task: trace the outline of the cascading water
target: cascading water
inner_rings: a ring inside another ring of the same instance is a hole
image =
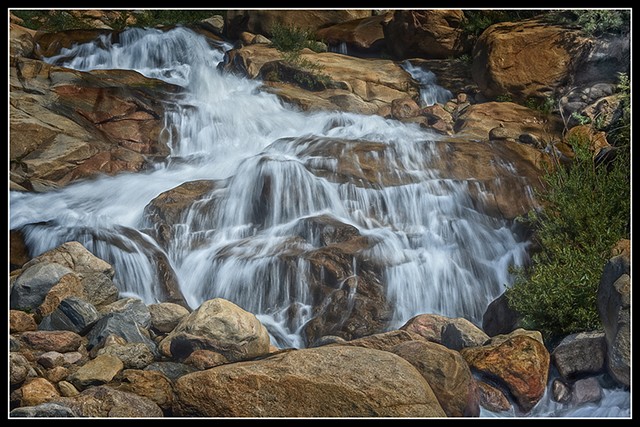
[[[436,147],[437,136],[419,127],[379,117],[337,112],[304,113],[282,104],[275,96],[259,91],[260,83],[217,71],[228,45],[210,46],[203,37],[180,27],[165,32],[155,29],[129,29],[121,33],[116,44],[106,35],[98,41],[68,48],[47,61],[79,70],[122,68],[133,70],[184,87],[182,95],[166,104],[166,129],[172,129],[170,158],[149,172],[108,177],[77,183],[45,194],[10,192],[10,229],[22,229],[32,257],[73,239],[79,241],[95,254],[113,264],[120,292],[136,295],[149,304],[162,299],[162,294],[151,285],[158,282],[158,261],[171,269],[189,305],[195,308],[208,298],[223,297],[256,314],[269,330],[274,345],[304,347],[303,328],[329,305],[330,298],[318,301],[318,290],[309,286],[315,280],[330,282],[328,269],[318,267],[318,259],[326,263],[329,244],[321,226],[330,225],[355,235],[341,251],[348,259],[334,287],[345,292],[347,317],[372,272],[379,272],[379,284],[392,310],[385,328],[396,328],[418,313],[434,313],[452,317],[464,317],[478,324],[487,305],[510,283],[508,265],[525,263],[527,245],[511,229],[509,223],[478,211],[468,193],[471,183],[444,177],[434,165],[440,153]],[[173,227],[171,243],[162,248],[148,231],[152,228],[144,209],[155,197],[188,181],[208,180],[213,189],[193,204]]]
[[[402,64],[403,69],[409,73],[420,85],[420,94],[422,107],[431,106],[437,103],[444,104],[452,99],[453,95],[449,90],[437,84],[437,77],[433,72],[412,64],[410,61],[406,60]]]

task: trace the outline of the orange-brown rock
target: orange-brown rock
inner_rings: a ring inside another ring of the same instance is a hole
[[[396,59],[419,58],[445,58],[459,55],[465,51],[466,45],[462,27],[462,23],[464,19],[464,13],[460,10],[399,10],[394,12],[393,18],[384,24],[384,33],[388,49]]]
[[[184,375],[175,382],[176,400],[173,413],[180,416],[230,417],[443,417],[445,414],[426,380],[409,362],[389,352],[364,348],[340,346],[324,346],[317,348],[311,348],[281,352],[264,359],[223,365],[207,370]]]
[[[54,385],[45,378],[35,378],[25,383],[21,388],[21,395],[20,406],[33,406],[50,401],[60,396]]]
[[[590,42],[577,30],[547,23],[534,19],[516,22],[504,22],[492,25],[484,31],[475,44],[473,52],[472,76],[484,95],[491,99],[504,94],[511,94],[517,101],[523,101],[529,97],[543,98],[551,94],[550,92],[568,82],[579,58],[590,46]]]
[[[408,361],[419,371],[428,382],[446,414],[450,417],[479,416],[479,402],[475,381],[467,364],[459,352],[447,348],[442,345],[424,340],[413,340],[404,342],[393,347],[390,351]]]
[[[461,353],[471,368],[480,374],[498,379],[512,394],[520,408],[525,412],[529,412],[542,397],[546,389],[550,362],[550,355],[543,343],[528,335],[515,330],[511,335],[494,337],[492,341],[497,340],[498,344],[491,343],[478,347],[469,347],[461,350]]]
[[[9,325],[10,333],[16,333],[29,331],[33,331],[37,330],[37,325],[32,315],[23,311],[17,310],[10,310],[9,319]]]
[[[122,378],[120,384],[117,388],[118,390],[135,394],[149,399],[155,403],[161,408],[165,410],[170,408],[174,399],[173,394],[173,387],[171,381],[162,373],[158,371],[127,369],[122,372]]]

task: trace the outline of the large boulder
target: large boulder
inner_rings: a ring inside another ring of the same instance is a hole
[[[630,249],[611,258],[605,266],[599,284],[597,296],[597,307],[604,329],[607,346],[607,370],[617,382],[625,386],[630,386],[631,351],[631,337],[630,333],[631,323],[631,307]]]
[[[484,31],[475,44],[473,51],[472,75],[484,95],[491,99],[503,94],[511,94],[515,100],[522,101],[530,97],[542,98],[552,95],[555,90],[569,83],[580,57],[590,50],[590,41],[577,30],[547,23],[537,19],[514,22],[504,22],[492,25]]]
[[[540,99],[548,96],[567,95],[574,93],[581,95],[575,100],[579,105],[590,98],[590,91],[598,92],[601,87],[617,83],[619,73],[628,73],[630,62],[630,34],[587,37],[576,29],[553,24],[535,18],[514,23],[504,22],[493,25],[484,31],[475,45],[473,55],[472,75],[484,95],[490,98],[509,93],[516,101],[523,101],[530,97]],[[568,107],[565,102],[563,108],[569,115],[577,109]]]
[[[442,407],[448,417],[479,416],[479,396],[477,392],[476,383],[466,362],[459,352],[447,348],[442,345],[423,340],[415,340],[402,343],[393,347],[390,351],[408,361],[417,368],[430,385]]]
[[[546,390],[550,361],[550,356],[539,335],[522,330],[517,330],[508,335],[494,337],[484,346],[463,348],[460,352],[472,370],[480,375],[495,379],[508,389],[514,397],[516,402],[522,411],[529,412],[543,396]]]
[[[467,45],[462,26],[464,19],[464,13],[460,10],[398,10],[393,13],[393,18],[384,24],[384,34],[388,49],[396,59],[419,58],[446,58],[460,55],[467,49]]]
[[[198,308],[182,319],[169,335],[160,344],[160,348],[163,353],[181,360],[185,359],[194,351],[200,349],[210,350],[218,352],[225,356],[229,361],[238,361],[254,358],[269,353],[270,338],[266,328],[253,314],[246,311],[230,301],[220,298],[216,298],[204,302]]]
[[[427,381],[409,362],[389,352],[363,348],[338,346],[325,346],[319,348],[285,351],[261,360],[225,365],[183,376],[175,383],[176,399],[173,412],[180,416],[235,417],[444,417],[444,413]]]
[[[572,334],[564,338],[556,347],[551,354],[551,359],[561,376],[566,380],[571,380],[589,375],[597,375],[604,371],[607,351],[606,346],[605,334],[601,332],[581,332],[583,333]]]

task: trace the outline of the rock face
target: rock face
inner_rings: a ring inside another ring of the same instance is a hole
[[[108,386],[98,386],[92,387],[73,397],[60,398],[51,402],[67,407],[79,417],[123,418],[144,417],[163,417],[162,410],[151,399],[134,394],[129,392],[117,390]]]
[[[461,350],[462,355],[472,369],[482,375],[488,375],[498,379],[513,395],[520,408],[525,412],[529,412],[542,397],[546,389],[550,360],[550,355],[542,342],[534,338],[521,330],[517,330],[506,336],[496,336],[487,344],[483,346],[466,348]]]
[[[181,377],[175,384],[177,401],[174,407],[174,413],[183,416],[232,417],[372,417],[378,416],[403,417],[441,417],[446,416],[428,383],[414,367],[402,358],[387,352],[363,348],[336,346],[296,350],[280,353],[263,360],[225,365]]]
[[[484,95],[491,99],[504,94],[511,94],[516,100],[523,101],[529,97],[541,98],[553,94],[553,90],[568,83],[575,69],[578,58],[589,50],[589,41],[577,31],[532,19],[513,23],[505,22],[492,25],[484,31],[475,44],[473,51],[472,75]]]
[[[607,365],[608,371],[616,381],[625,386],[630,386],[630,369],[631,361],[630,344],[631,303],[630,294],[631,290],[630,267],[630,252],[627,251],[610,259],[605,266],[598,289],[597,300],[598,311],[604,328],[607,345]]]
[[[389,51],[396,59],[419,58],[437,59],[460,55],[467,49],[461,23],[464,19],[464,13],[460,10],[399,10],[394,12],[393,18],[384,24],[384,34]]]
[[[233,303],[222,298],[217,298],[203,302],[199,308],[181,320],[174,330],[164,339],[160,345],[161,350],[179,359],[185,359],[194,351],[199,349],[216,351],[222,354],[230,361],[236,361],[254,358],[269,353],[270,338],[266,329],[254,315],[245,311]]]
[[[271,37],[274,26],[278,25],[313,31],[331,25],[371,16],[371,10],[248,10],[229,10],[226,14],[226,20],[225,25],[227,36],[233,39],[238,38],[241,32],[250,32]]]
[[[348,54],[358,56],[370,55],[375,53],[379,53],[387,47],[383,27],[384,23],[390,20],[394,16],[390,13],[383,14],[359,19],[356,19],[326,27],[316,31],[316,38],[322,40],[331,47],[340,49],[343,43],[346,46]]]
[[[114,174],[123,171],[140,171],[147,166],[149,158],[166,156],[170,152],[162,136],[164,111],[160,100],[177,91],[176,87],[154,79],[149,79],[134,71],[112,70],[94,71],[87,73],[51,65],[39,60],[27,58],[28,48],[16,49],[10,70],[10,178],[13,189],[44,191],[65,185],[73,181],[94,176],[101,173]],[[40,46],[54,46],[58,49],[64,45],[60,38],[71,37],[75,42],[85,40],[79,35],[73,39],[72,31],[64,34],[47,33],[48,43],[39,39]],[[25,38],[14,31],[19,41]],[[96,38],[100,32],[92,32],[91,37]]]
[[[409,96],[417,98],[419,89],[417,82],[398,64],[390,60],[378,59],[364,59],[333,53],[316,53],[304,48],[299,58],[316,64],[322,73],[330,77],[338,89],[328,89],[317,92],[313,92],[276,82],[266,82],[272,92],[281,97],[287,102],[291,102],[306,110],[330,109],[368,114],[375,114],[381,106],[388,105],[395,99]],[[224,70],[246,76],[253,79],[260,75],[260,71],[265,64],[282,58],[282,54],[272,47],[256,44],[229,51],[222,66]]]
[[[559,117],[553,116],[544,116],[539,112],[512,102],[488,102],[469,106],[455,121],[454,129],[458,137],[462,136],[484,140],[489,139],[489,132],[496,127],[504,128],[504,132],[511,135],[513,139],[517,139],[519,135],[527,133],[533,135],[539,140],[543,141],[558,140],[562,139],[563,124]]]

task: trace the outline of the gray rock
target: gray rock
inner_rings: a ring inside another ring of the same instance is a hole
[[[44,403],[39,405],[33,406],[22,407],[14,409],[9,413],[9,417],[43,417],[47,418],[52,417],[77,417],[77,414],[70,408],[66,406],[55,403]]]
[[[143,369],[146,371],[157,371],[162,373],[168,378],[173,381],[174,381],[184,375],[197,371],[197,369],[191,366],[185,364],[174,362],[154,362]]]
[[[10,384],[15,385],[24,382],[32,368],[28,360],[20,353],[10,352],[9,359],[9,374]]]
[[[584,332],[566,336],[551,353],[552,360],[562,377],[569,380],[586,375],[593,374],[597,374],[603,371],[605,367],[606,351],[606,342],[604,333],[600,332]]]
[[[619,383],[625,386],[630,386],[630,321],[630,261],[628,257],[623,255],[619,255],[610,259],[603,271],[597,294],[597,306],[605,333],[607,344],[607,368],[612,377]]]
[[[95,346],[99,345],[107,336],[113,334],[121,337],[130,343],[145,343],[155,355],[157,350],[154,342],[142,333],[134,319],[126,313],[109,313],[103,317],[98,321],[87,335],[88,341],[87,349],[90,350]]]
[[[96,272],[83,273],[82,284],[86,292],[89,297],[88,301],[96,307],[98,307],[112,303],[116,301],[120,292],[109,275]]]
[[[482,323],[482,330],[490,336],[509,333],[519,327],[521,322],[521,319],[517,312],[509,307],[506,295],[504,293],[490,303],[483,316]]]
[[[489,338],[489,336],[468,320],[463,318],[454,318],[451,322],[446,324],[442,330],[442,345],[450,349],[458,351],[463,348],[483,345]]]
[[[53,286],[57,284],[62,277],[67,274],[75,274],[72,270],[59,264],[55,263],[42,262],[30,266],[23,270],[16,279],[12,287],[10,297],[10,308],[20,310],[33,310],[42,304],[47,294]]]
[[[98,351],[98,355],[105,354],[116,356],[123,362],[125,369],[142,369],[144,368],[154,361],[154,355],[144,343],[128,343],[122,346],[118,345],[111,345],[103,348]]]
[[[149,310],[142,300],[128,297],[120,299],[103,307],[101,310],[102,313],[126,313],[139,325],[145,328],[151,327],[151,315]]]
[[[54,311],[49,315],[43,318],[38,327],[41,330],[63,330],[72,331],[82,335],[86,333],[97,321],[100,317],[100,315],[94,306],[85,300],[75,297],[68,297],[62,301]]]
[[[603,393],[602,389],[599,384],[597,379],[594,377],[587,378],[576,381],[573,385],[573,390],[571,398],[571,402],[576,405],[593,402],[598,402],[602,399]]]
[[[50,351],[42,354],[38,357],[37,362],[41,365],[46,368],[52,368],[57,366],[61,366],[65,363],[65,359],[62,353],[54,351]]]

